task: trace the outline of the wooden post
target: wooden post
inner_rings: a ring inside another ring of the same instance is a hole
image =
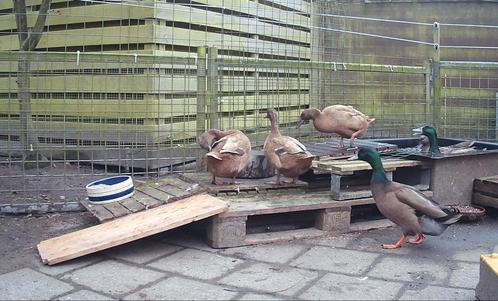
[[[433,40],[434,46],[432,67],[433,89],[433,124],[436,129],[440,132],[440,121],[441,99],[441,89],[440,66],[440,25],[438,22],[434,22],[433,29]]]
[[[207,103],[209,119],[209,128],[214,128],[219,129],[218,110],[218,71],[217,54],[218,52],[216,47],[208,47],[207,66],[207,100],[206,98]]]
[[[196,135],[198,136],[206,130],[206,97],[207,99],[206,90],[206,51],[207,47],[198,47],[197,52],[197,99],[196,122]],[[200,147],[197,155],[196,166],[197,171],[201,171],[205,169],[204,152]]]

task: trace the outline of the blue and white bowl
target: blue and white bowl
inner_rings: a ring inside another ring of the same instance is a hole
[[[135,191],[132,179],[130,176],[125,176],[121,175],[102,179],[89,183],[86,187],[88,198],[90,203],[95,204],[104,204],[113,202],[121,200],[129,197],[133,195]]]

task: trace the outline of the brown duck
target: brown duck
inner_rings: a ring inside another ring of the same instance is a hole
[[[337,133],[340,137],[339,147],[344,149],[343,137],[350,138],[350,145],[353,147],[354,139],[362,136],[367,130],[369,126],[375,119],[368,116],[350,106],[340,105],[333,105],[325,108],[321,111],[316,108],[312,108],[306,109],[301,113],[299,126],[312,120],[315,128],[315,129],[323,133]]]
[[[207,161],[207,169],[213,175],[212,184],[219,185],[216,180],[216,177],[231,178],[231,181],[227,184],[236,184],[235,179],[237,175],[247,164],[251,157],[251,144],[249,139],[245,134],[238,130],[221,131],[216,129],[212,129],[205,132],[198,137],[199,146],[209,151],[206,155]]]
[[[371,165],[372,171],[370,186],[377,207],[382,214],[397,225],[401,227],[403,233],[400,239],[394,244],[383,244],[383,248],[392,249],[401,247],[407,241],[414,244],[420,244],[425,239],[424,234],[436,236],[440,235],[448,226],[456,222],[460,219],[461,215],[451,210],[441,207],[431,199],[429,199],[413,187],[392,181],[387,179],[380,157],[377,151],[369,148],[360,148],[357,157],[361,160],[365,161]],[[413,239],[409,239],[408,236],[417,236]]]
[[[280,133],[278,123],[277,114],[275,110],[271,109],[267,113],[267,118],[269,118],[271,125],[271,131],[265,140],[264,147],[265,154],[270,164],[276,169],[277,177],[276,184],[280,186],[283,182],[281,179],[281,175],[291,178],[294,184],[299,175],[303,174],[310,169],[314,156],[308,151],[304,145],[294,138],[288,136],[284,136]]]

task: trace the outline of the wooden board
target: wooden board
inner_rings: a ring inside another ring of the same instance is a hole
[[[498,208],[498,197],[493,197],[476,192],[475,191],[472,195],[472,202],[475,204],[483,206],[488,207]]]
[[[376,202],[370,197],[351,200],[339,201],[333,200],[330,196],[328,192],[324,193],[299,193],[272,195],[259,195],[248,197],[233,197],[221,198],[230,204],[229,210],[219,216],[226,217],[245,216],[269,214],[312,210],[334,208],[341,208],[362,205],[374,204]],[[421,191],[426,197],[432,197],[432,191]]]
[[[355,171],[366,170],[372,170],[371,166],[367,162],[359,160],[348,161],[346,160],[332,160],[330,161],[313,161],[312,168],[318,170],[325,171],[336,174],[341,175],[346,175],[350,174]],[[422,165],[422,162],[416,160],[394,159],[381,159],[385,170],[394,170],[401,167],[410,167]]]
[[[493,197],[498,198],[498,175],[494,175],[496,176],[478,178],[474,179],[474,191],[479,193]]]
[[[52,265],[88,254],[96,252],[181,226],[204,218],[224,212],[228,209],[227,203],[210,195],[204,194],[194,196],[169,204],[145,211],[132,214],[112,221],[67,234],[40,242],[37,247],[43,262],[46,264]]]
[[[97,218],[101,222],[105,222],[120,217],[152,208],[169,203],[194,195],[208,191],[196,183],[180,179],[177,175],[169,175],[157,179],[153,179],[142,183],[136,184],[135,188],[136,192],[133,196],[120,201],[107,204],[96,205],[90,203],[86,200],[81,201],[82,205]]]
[[[240,184],[230,185],[217,185],[211,184],[212,176],[210,173],[202,172],[204,173],[186,173],[178,175],[184,180],[199,183],[200,187],[206,188],[208,192],[215,195],[219,195],[223,194],[228,195],[234,195],[251,193],[251,194],[271,192],[291,190],[295,191],[305,189],[308,185],[307,183],[299,180],[294,184],[289,183],[285,183],[282,185],[269,184],[268,182],[276,182],[276,177],[257,179],[235,179]],[[228,182],[230,180],[219,178],[218,181]],[[285,179],[283,180],[289,181],[289,179]]]

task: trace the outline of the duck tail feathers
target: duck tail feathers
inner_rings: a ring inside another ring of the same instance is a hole
[[[462,216],[456,209],[448,208],[443,208],[442,210],[447,214],[446,216],[439,218],[436,219],[436,221],[442,224],[449,225],[453,224],[459,221]]]
[[[462,215],[458,212],[452,209],[448,209],[444,208],[446,209],[442,209],[447,215],[443,217],[437,218],[432,218],[425,215],[419,216],[419,223],[421,227],[424,234],[430,235],[437,236],[444,232],[448,226],[457,222],[458,222]]]
[[[206,156],[211,157],[217,160],[220,160],[221,162],[222,158],[212,152],[210,152],[206,154]]]

